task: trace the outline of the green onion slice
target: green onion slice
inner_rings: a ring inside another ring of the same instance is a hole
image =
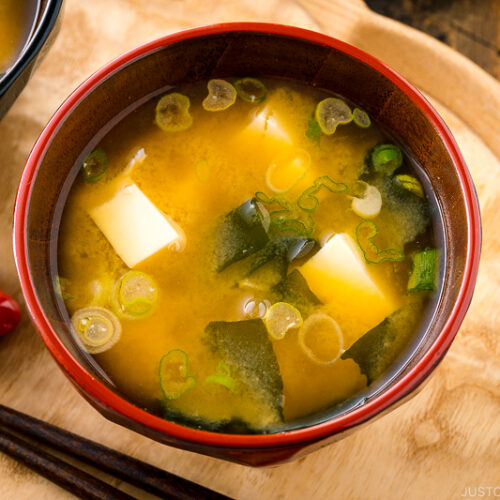
[[[121,325],[119,321],[113,313],[106,309],[101,307],[87,307],[76,311],[71,318],[71,324],[76,335],[88,352],[92,354],[97,354],[106,351],[115,345],[121,337]]]
[[[344,352],[343,334],[339,326],[335,320],[328,315],[323,313],[315,313],[308,317],[299,332],[298,339],[299,345],[308,358],[317,364],[322,365],[329,365],[334,363]]]
[[[389,248],[391,249],[380,250],[374,242],[374,238],[378,235],[378,229],[376,225],[373,221],[364,220],[357,226],[355,231],[357,242],[363,254],[366,261],[374,264],[378,264],[384,261],[403,261],[405,257],[404,253],[396,249]]]
[[[266,314],[263,319],[265,325],[270,336],[276,340],[280,340],[284,338],[288,330],[301,327],[303,323],[302,316],[298,309],[290,304],[283,302],[279,302],[274,304],[268,309]]]
[[[307,126],[307,130],[306,128],[305,134],[310,140],[318,146],[320,146],[320,140],[322,132],[321,128],[319,124],[316,120],[309,120]]]
[[[123,319],[133,320],[145,318],[151,314],[158,297],[158,289],[156,284],[151,277],[142,272],[136,271],[129,271],[116,282],[113,290],[112,303],[113,308],[117,315]]]
[[[304,216],[304,220],[283,217],[281,218],[277,218],[274,220],[272,222],[273,227],[282,232],[293,232],[300,235],[306,237],[310,236],[314,232],[315,223],[311,216],[307,214]]]
[[[194,167],[195,171],[195,174],[198,180],[203,183],[207,183],[209,180],[211,171],[210,166],[207,161],[202,159],[202,160],[197,161]]]
[[[54,280],[54,287],[56,292],[64,301],[71,300],[75,297],[69,293],[70,284],[71,284],[69,280],[60,276],[56,276]]]
[[[267,299],[259,300],[253,297],[245,302],[243,306],[243,311],[246,318],[251,319],[260,318],[264,317],[267,311],[271,304]],[[241,286],[245,287],[254,288],[254,284],[248,279],[245,279],[240,282]]]
[[[370,155],[370,160],[373,167],[376,172],[389,176],[393,175],[394,171],[403,165],[403,157],[400,148],[393,144],[381,144],[374,147]]]
[[[425,197],[423,188],[420,182],[414,177],[406,174],[396,175],[393,181],[395,185],[412,193],[421,198]]]
[[[189,370],[188,357],[186,353],[180,349],[175,349],[170,351],[161,358],[159,366],[160,387],[166,399],[171,400],[176,400],[188,390],[193,388],[196,384],[196,378],[189,375]]]
[[[228,365],[223,362],[219,362],[217,368],[216,374],[208,376],[204,379],[203,384],[216,384],[220,385],[233,392],[236,390],[237,385],[235,380],[231,376],[230,369]]]
[[[90,304],[91,306],[95,306],[106,307],[110,301],[112,296],[115,283],[114,277],[110,274],[106,274],[101,276],[99,280],[94,280],[89,284],[89,288],[92,298]]]
[[[317,105],[315,113],[315,117],[323,133],[327,135],[332,135],[336,130],[336,129],[339,124],[346,124],[352,121],[353,117],[351,110],[347,104],[342,99],[329,97],[319,102]]]
[[[101,149],[97,149],[88,155],[84,161],[82,165],[83,172],[84,178],[86,183],[92,183],[97,181],[103,177],[107,169],[107,156],[105,152]]]
[[[363,181],[358,181],[354,187],[355,190],[363,189],[362,195],[353,197],[351,205],[352,210],[359,216],[363,218],[370,219],[374,218],[379,214],[382,207],[382,198],[379,190],[374,186],[370,185]]]
[[[412,257],[412,269],[408,283],[408,292],[411,293],[421,291],[431,291],[436,289],[438,275],[439,261],[439,249],[428,249],[415,253]]]
[[[203,100],[202,105],[205,110],[210,111],[223,111],[233,105],[236,100],[237,95],[236,90],[233,85],[225,80],[219,79],[212,79],[207,83],[208,92],[208,96]]]
[[[248,102],[254,103],[254,104],[262,102],[266,99],[267,93],[267,89],[263,82],[255,78],[245,77],[234,82],[234,86],[239,97]]]
[[[310,166],[311,162],[310,154],[305,149],[297,148],[292,152],[288,151],[277,156],[270,164],[266,173],[266,184],[269,189],[276,193],[284,193],[289,191],[304,177]]]
[[[314,183],[301,194],[297,201],[297,204],[300,209],[307,212],[313,212],[319,207],[319,200],[315,195],[323,188],[324,188],[333,193],[343,193],[347,192],[348,188],[346,184],[333,181],[329,176],[322,176],[315,179]]]
[[[369,115],[364,111],[356,107],[353,111],[352,116],[353,114],[353,120],[356,125],[362,128],[366,128],[370,127],[371,123],[371,121]]]
[[[193,124],[193,119],[189,111],[190,105],[190,99],[185,95],[178,93],[172,93],[164,96],[157,102],[155,113],[155,122],[159,128],[167,132],[176,132],[188,129]]]
[[[262,192],[257,192],[255,196],[257,200],[266,205],[276,206],[275,210],[269,210],[269,216],[273,227],[282,232],[293,232],[303,236],[309,236],[313,233],[315,224],[313,218],[308,214],[301,214],[292,203],[283,197],[279,196],[271,197]]]

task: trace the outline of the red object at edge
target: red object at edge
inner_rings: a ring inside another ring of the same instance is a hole
[[[6,335],[12,331],[17,326],[19,322],[21,317],[21,313],[20,308],[17,302],[10,296],[7,293],[0,291],[0,337]]]

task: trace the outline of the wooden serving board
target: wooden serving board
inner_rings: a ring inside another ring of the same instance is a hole
[[[480,273],[473,303],[453,346],[424,389],[413,400],[340,442],[295,462],[277,468],[253,469],[166,447],[105,420],[76,393],[49,355],[25,313],[19,329],[0,341],[0,402],[70,430],[239,499],[309,498],[374,499],[400,498],[415,499],[449,499],[461,497],[467,488],[500,486],[500,258],[500,127],[500,84],[467,59],[428,36],[370,12],[360,0],[147,0],[86,0],[67,0],[60,37],[15,105],[0,124],[0,287],[22,301],[11,249],[11,221],[16,188],[28,153],[50,116],[67,95],[92,72],[125,51],[161,35],[197,25],[234,20],[280,22],[321,31],[363,48],[391,66],[425,92],[454,133],[474,178],[482,209],[484,239]],[[8,458],[0,455],[0,499],[58,499],[72,496]],[[125,485],[124,490],[141,498],[150,498]]]

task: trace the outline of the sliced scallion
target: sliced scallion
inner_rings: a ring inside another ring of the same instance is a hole
[[[151,314],[157,301],[158,294],[158,290],[157,286],[151,277],[142,272],[136,271],[129,271],[118,280],[114,287],[112,299],[112,306],[117,315],[123,319],[133,320],[145,318]]]
[[[302,317],[298,309],[290,304],[283,302],[279,302],[274,304],[268,309],[266,314],[263,319],[265,325],[269,334],[273,339],[278,340],[283,339],[288,331],[288,330],[301,327],[303,322]]]
[[[243,311],[246,318],[251,319],[261,318],[264,317],[267,311],[270,306],[270,302],[267,300],[259,300],[253,297],[244,303],[243,307]],[[244,287],[254,288],[253,283],[249,280],[243,280],[240,285]]]
[[[95,306],[106,307],[109,303],[112,296],[114,286],[115,282],[114,278],[110,274],[106,274],[98,280],[93,280],[89,285],[90,292],[92,296],[92,299],[90,303],[91,306]]]
[[[410,192],[423,199],[425,197],[423,188],[421,184],[415,177],[404,174],[395,176],[393,181],[395,185]]]
[[[371,123],[371,121],[369,115],[364,111],[356,107],[353,111],[352,116],[353,114],[353,120],[356,125],[362,128],[366,128],[370,127]]]
[[[329,365],[334,363],[341,356],[344,351],[343,336],[341,329],[335,320],[326,314],[322,313],[315,313],[308,317],[299,332],[298,339],[299,345],[308,358],[317,364],[324,365]]]
[[[54,287],[56,292],[64,301],[68,300],[72,300],[74,298],[69,291],[70,285],[70,281],[67,279],[56,275],[54,282]]]
[[[76,311],[71,318],[71,322],[73,330],[87,351],[92,354],[97,354],[106,351],[115,345],[121,337],[121,324],[114,314],[102,307],[88,307]]]
[[[352,210],[359,216],[367,219],[371,219],[377,216],[380,212],[382,205],[382,198],[379,190],[374,186],[370,185],[363,181],[357,181],[358,186],[360,186],[364,189],[360,197],[353,197],[351,205]]]
[[[322,132],[321,128],[317,120],[309,120],[307,126],[307,130],[306,128],[305,134],[310,140],[318,146],[320,146],[320,140]]]
[[[315,117],[323,133],[327,135],[331,135],[335,132],[338,125],[341,124],[346,124],[352,121],[353,117],[350,107],[342,100],[338,98],[329,97],[319,102],[316,108]]]
[[[207,376],[202,383],[207,384],[216,384],[220,385],[233,392],[236,390],[237,385],[235,380],[231,376],[230,368],[227,364],[223,362],[219,362],[217,368],[216,374]]]
[[[170,132],[179,132],[187,129],[193,124],[193,119],[189,111],[190,105],[190,100],[187,96],[175,92],[164,96],[158,101],[155,112],[155,122],[163,131]]]
[[[307,212],[314,212],[319,205],[319,201],[316,195],[323,187],[332,193],[344,193],[348,190],[348,186],[346,184],[333,181],[329,176],[321,176],[316,178],[312,186],[306,189],[300,196],[297,201],[297,204],[300,209]]]
[[[105,152],[101,149],[97,149],[88,155],[84,161],[82,165],[83,172],[84,178],[86,183],[92,183],[97,181],[103,177],[107,169],[107,156]]]
[[[357,226],[355,231],[357,242],[363,254],[366,261],[373,264],[378,264],[385,261],[403,261],[405,257],[404,253],[396,249],[391,248],[383,250],[379,250],[379,249],[373,240],[378,235],[378,229],[376,225],[373,221],[364,220]]]
[[[309,214],[305,215],[303,220],[296,218],[278,217],[272,220],[272,225],[278,230],[282,232],[292,232],[297,234],[301,236],[308,237],[313,233],[315,225],[314,221],[311,216]]]
[[[306,215],[299,213],[296,206],[285,198],[280,196],[271,197],[262,192],[257,192],[255,196],[260,202],[268,206],[269,214],[272,226],[282,232],[293,232],[305,237],[309,236],[313,233],[315,224],[311,216],[307,213]],[[270,208],[274,206],[274,211]]]
[[[421,291],[430,291],[435,290],[437,282],[439,263],[439,249],[427,249],[416,253],[412,257],[412,269],[408,283],[408,292],[411,293]]]
[[[267,89],[263,82],[255,78],[247,77],[238,80],[234,82],[234,86],[239,97],[248,102],[256,104],[262,102],[266,99],[267,93]]]
[[[291,153],[281,154],[271,163],[266,172],[266,184],[269,189],[277,193],[285,193],[291,189],[303,178],[310,166],[311,160],[310,154],[305,149],[296,149]]]
[[[384,175],[389,176],[393,175],[394,171],[403,165],[403,156],[400,148],[393,144],[381,144],[374,147],[370,154],[370,161],[375,171]]]
[[[189,375],[189,370],[188,357],[186,353],[180,349],[175,349],[170,351],[161,358],[159,366],[160,387],[166,399],[171,400],[175,400],[182,396],[186,391],[193,388],[196,384],[196,378]]]
[[[208,181],[210,177],[210,166],[207,161],[202,159],[202,160],[197,161],[194,167],[195,171],[195,174],[197,178],[200,182],[204,183],[208,182]]]
[[[225,110],[235,103],[237,95],[236,90],[233,85],[225,80],[219,79],[213,79],[208,82],[207,87],[209,93],[202,103],[203,108],[208,111],[221,111]]]

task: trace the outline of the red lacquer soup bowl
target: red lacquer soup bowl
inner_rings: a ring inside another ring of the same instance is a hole
[[[449,347],[459,328],[471,299],[476,279],[480,250],[480,215],[472,181],[455,142],[440,117],[418,91],[394,71],[369,55],[347,44],[314,32],[279,25],[234,23],[199,28],[170,35],[142,46],[115,60],[92,76],[72,94],[51,119],[31,153],[21,180],[15,210],[14,233],[15,256],[22,287],[33,322],[58,364],[84,397],[107,418],[166,444],[245,464],[262,465],[290,460],[338,439],[361,424],[391,408],[415,391],[437,365]],[[169,86],[213,78],[237,76],[277,77],[290,79],[338,93],[368,112],[378,123],[404,145],[420,166],[434,193],[436,217],[439,221],[442,248],[441,287],[425,329],[386,376],[362,394],[341,405],[272,433],[262,434],[225,434],[190,428],[164,420],[139,408],[125,398],[77,346],[70,332],[53,285],[59,223],[63,206],[82,159],[82,152],[90,142],[96,143],[107,126],[130,109],[131,103],[139,102]]]

